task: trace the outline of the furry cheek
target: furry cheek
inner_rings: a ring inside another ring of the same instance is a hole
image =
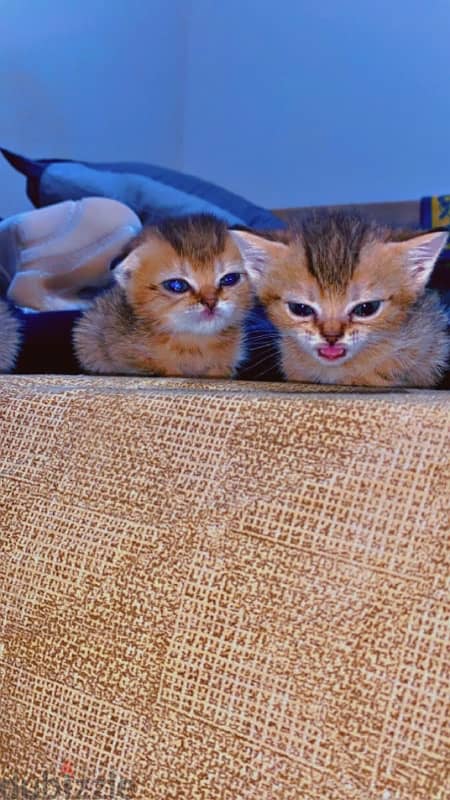
[[[233,301],[229,300],[219,300],[217,305],[217,309],[218,313],[224,317],[224,318],[229,319],[233,317],[235,313],[236,309],[236,305]]]
[[[172,298],[168,298],[158,293],[149,293],[139,298],[139,302],[134,304],[135,310],[141,318],[151,321],[152,324],[164,329],[174,312],[178,314],[182,314],[182,308],[185,304],[185,300],[180,300],[174,305]]]
[[[372,342],[376,342],[383,338],[390,335],[391,329],[396,327],[397,319],[396,315],[389,314],[383,312],[372,319],[368,319],[364,324],[354,320],[350,324],[344,338],[348,337],[351,344],[356,345],[360,348],[364,345]],[[395,325],[392,324],[395,319]]]
[[[283,335],[291,337],[295,339],[299,345],[307,349],[311,349],[321,341],[321,337],[316,324],[310,319],[306,319],[302,321],[290,314],[286,309],[285,303],[280,302],[273,304],[270,316],[273,322]]]
[[[314,351],[318,345],[322,343],[322,338],[318,330],[310,325],[306,323],[304,325],[298,326],[293,330],[297,343],[304,349],[311,351]]]
[[[287,312],[284,302],[279,300],[275,300],[261,296],[260,298],[272,323],[284,335],[291,335],[295,336],[299,325]]]

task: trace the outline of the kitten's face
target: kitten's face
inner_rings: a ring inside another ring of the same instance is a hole
[[[261,300],[266,306],[273,322],[282,332],[294,338],[302,349],[320,363],[331,367],[345,363],[370,343],[378,341],[403,317],[408,293],[405,279],[399,271],[391,272],[392,259],[381,243],[365,247],[350,284],[342,286],[322,286],[308,270],[302,250],[293,245],[283,262],[278,262],[276,269],[269,270],[261,289]]]
[[[217,334],[229,327],[242,322],[253,301],[253,291],[239,249],[230,237],[226,238],[223,250],[199,261],[178,255],[170,244],[156,236],[151,236],[137,247],[116,270],[116,278],[125,290],[129,302],[141,319],[147,319],[162,332],[171,334],[210,335]]]
[[[248,266],[260,299],[265,306],[272,321],[283,335],[293,338],[301,350],[323,366],[331,368],[343,365],[372,344],[390,340],[405,318],[411,306],[423,290],[435,261],[446,240],[446,234],[436,233],[419,236],[404,242],[381,241],[373,238],[363,243],[351,270],[341,275],[334,267],[311,270],[305,248],[300,239],[288,245],[271,242],[262,244],[261,240],[248,234],[236,234],[245,237],[243,252],[247,252]]]

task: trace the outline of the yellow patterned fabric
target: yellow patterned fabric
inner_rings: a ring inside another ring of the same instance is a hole
[[[450,230],[450,195],[443,195],[439,196],[434,196],[430,198],[430,220],[426,220],[428,223],[427,227],[432,228],[439,228],[446,227]],[[449,241],[444,251],[444,257],[450,258],[450,241]],[[426,217],[429,215],[426,212]]]
[[[0,384],[0,797],[14,797],[14,785],[35,791],[34,797],[245,800],[444,800],[449,797],[449,604],[448,585],[449,401],[446,392],[343,392],[299,386],[118,378],[7,377]]]

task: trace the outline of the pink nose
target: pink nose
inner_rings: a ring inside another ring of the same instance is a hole
[[[203,305],[207,307],[210,311],[213,311],[217,304],[217,298],[213,297],[203,297],[201,301]]]
[[[331,345],[334,345],[338,340],[340,338],[339,335],[325,335],[325,338],[327,342]]]

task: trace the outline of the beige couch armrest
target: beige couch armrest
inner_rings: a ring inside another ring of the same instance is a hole
[[[446,797],[448,673],[445,653],[449,643],[447,575],[448,515],[449,402],[447,393],[421,391],[346,393],[313,387],[158,379],[8,376],[0,378],[0,793],[14,798],[14,781],[35,791],[35,782],[51,781],[48,797],[56,797],[54,780],[61,783],[88,782],[84,795],[145,800],[243,798],[250,800],[429,800]],[[95,794],[95,780],[107,782],[103,794]]]

